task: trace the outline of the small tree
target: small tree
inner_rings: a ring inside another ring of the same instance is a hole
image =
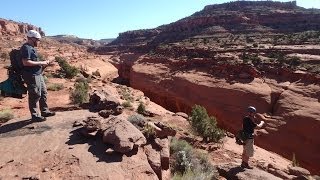
[[[64,77],[71,79],[76,76],[79,72],[79,71],[76,67],[72,66],[63,58],[59,57],[55,57],[55,59],[58,63],[61,68],[61,73],[62,73]]]
[[[217,142],[219,142],[225,135],[224,131],[217,127],[217,122],[215,117],[209,117],[205,108],[199,105],[195,105],[192,109],[191,115],[189,120],[194,130],[206,140]]]

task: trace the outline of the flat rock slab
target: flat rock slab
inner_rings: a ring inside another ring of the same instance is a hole
[[[140,148],[135,152],[129,155],[125,155],[114,152],[110,154],[105,152],[110,147],[102,142],[101,138],[86,138],[81,135],[78,127],[73,127],[74,121],[82,121],[86,119],[90,116],[97,115],[85,110],[77,110],[75,111],[57,112],[57,116],[49,117],[47,121],[34,123],[27,117],[23,119],[14,119],[0,126],[0,179],[22,179],[28,177],[37,177],[40,179],[78,179],[82,180],[87,179],[115,179],[119,180],[128,179],[159,179],[148,163],[147,157],[144,152]]]
[[[228,179],[237,180],[260,179],[258,180],[281,180],[281,178],[279,178],[269,173],[256,168],[250,169],[245,169],[239,166],[241,165],[234,163],[227,163],[229,164],[225,164],[217,166],[217,169],[220,175]]]

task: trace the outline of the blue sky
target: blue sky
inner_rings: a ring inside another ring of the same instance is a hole
[[[114,38],[118,36],[118,33],[130,30],[153,28],[176,21],[203,9],[205,5],[218,4],[231,1],[229,0],[112,0],[35,0],[31,1],[13,0],[0,0],[0,18],[2,18],[32,24],[40,27],[45,31],[46,35],[53,35],[64,34],[75,35],[82,38],[98,39],[107,38]],[[298,5],[308,8],[320,8],[320,0],[297,0]]]

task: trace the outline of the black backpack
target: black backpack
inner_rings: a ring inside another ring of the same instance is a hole
[[[249,138],[247,134],[242,130],[239,130],[235,136],[236,142],[236,143],[240,145],[244,145],[245,143],[244,142]]]
[[[9,53],[10,59],[10,64],[11,62],[10,70],[19,75],[21,75],[23,67],[23,65],[21,57],[22,57],[21,55],[21,51],[18,49],[14,49]]]

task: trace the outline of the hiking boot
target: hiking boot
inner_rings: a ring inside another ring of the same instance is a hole
[[[46,121],[46,118],[42,116],[32,116],[32,121],[40,122],[45,121]]]
[[[252,169],[254,168],[248,165],[250,164],[243,162],[242,161],[241,167],[244,168],[248,169]]]
[[[55,112],[49,111],[45,112],[43,112],[40,114],[44,117],[48,117],[56,115],[55,114]]]

